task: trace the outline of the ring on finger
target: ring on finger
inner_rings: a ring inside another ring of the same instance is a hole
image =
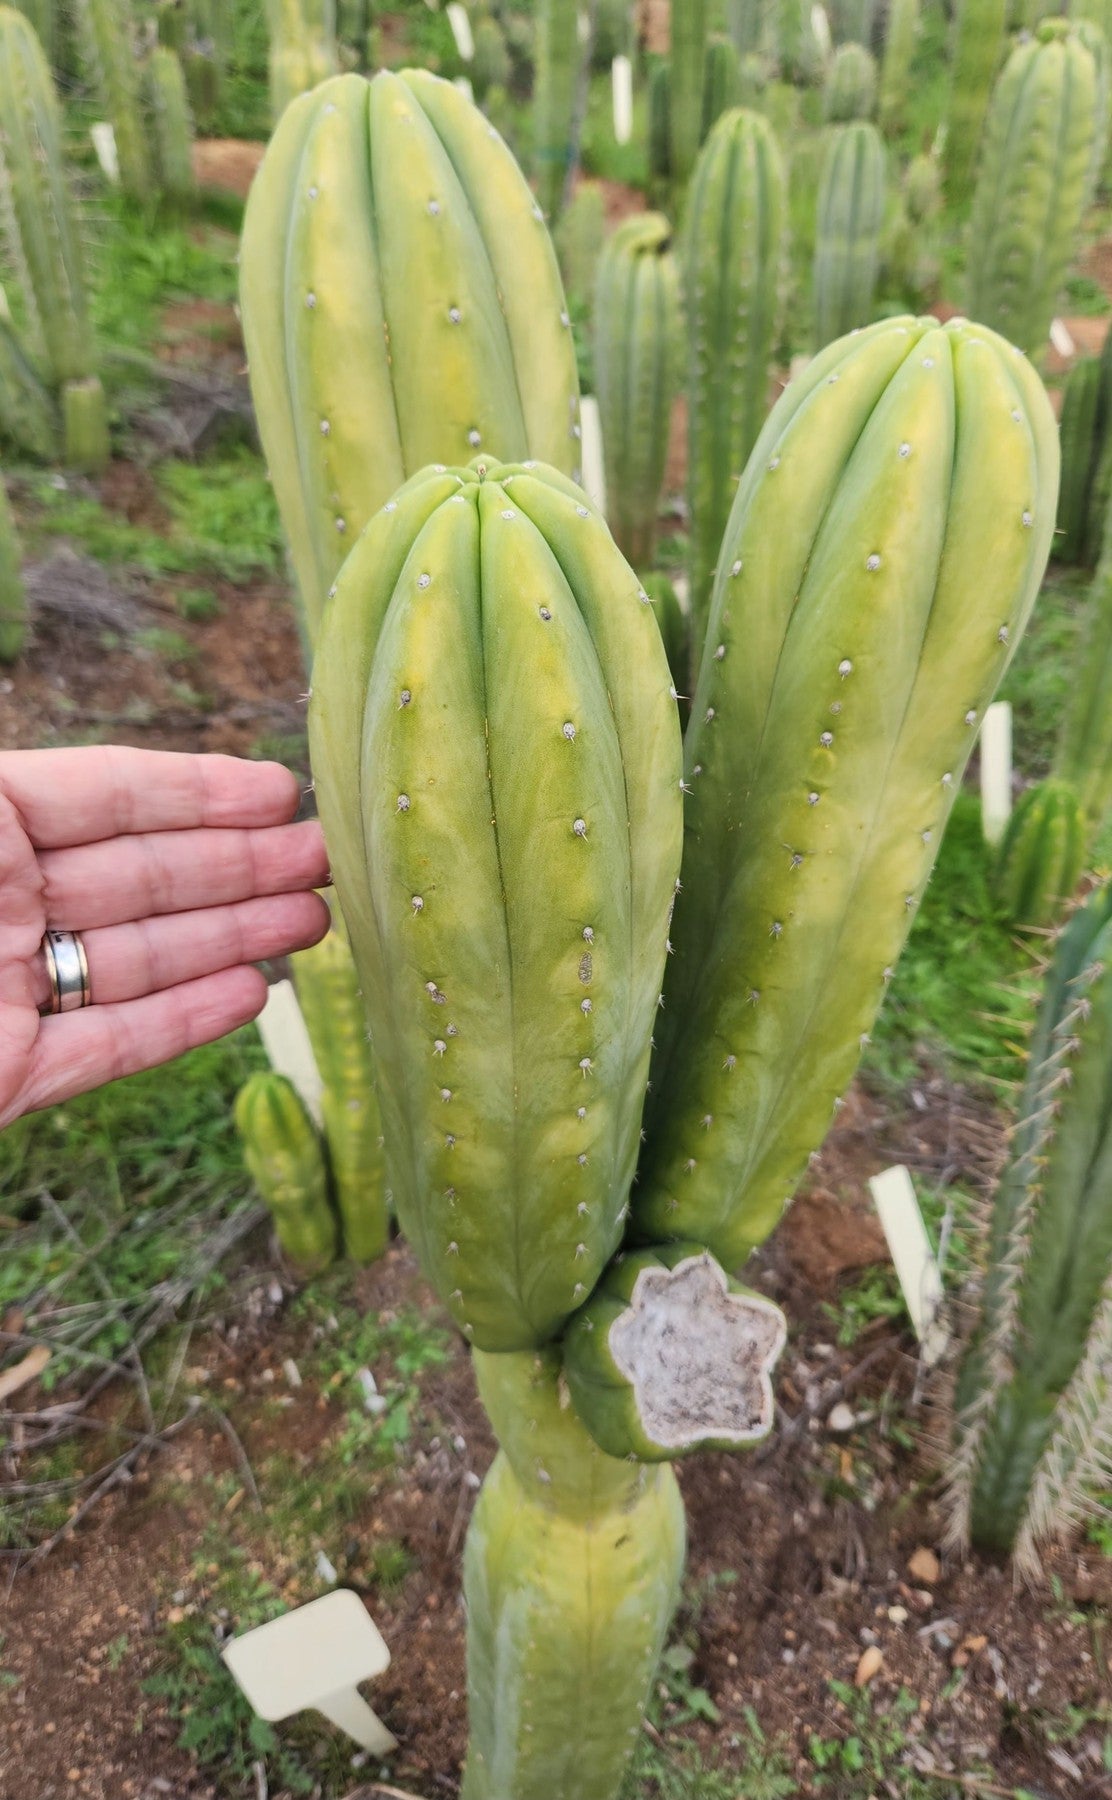
[[[79,933],[67,930],[51,929],[46,932],[42,941],[42,947],[50,989],[50,1001],[42,1011],[54,1014],[80,1009],[90,1004],[92,997],[88,962],[83,941]]]

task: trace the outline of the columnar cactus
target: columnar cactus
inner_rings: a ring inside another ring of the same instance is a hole
[[[594,292],[598,265],[607,233],[605,191],[598,181],[583,180],[577,186],[571,200],[561,216],[555,237],[560,266],[569,300],[578,305],[589,304]]]
[[[192,162],[193,124],[182,64],[176,52],[160,44],[153,49],[145,66],[145,84],[158,188],[163,198],[172,204],[186,205],[195,197],[196,185]]]
[[[1028,789],[1012,813],[1000,849],[994,878],[998,901],[1010,920],[1024,928],[1045,929],[1055,923],[1076,891],[1084,865],[1086,850],[1086,824],[1081,802],[1073,784],[1064,779],[1048,779]]]
[[[510,77],[510,58],[503,31],[497,20],[485,15],[477,21],[474,31],[474,55],[469,71],[475,96],[481,101],[491,88],[505,89]]]
[[[114,131],[122,192],[141,202],[152,200],[156,190],[152,160],[143,116],[140,67],[137,57],[136,27],[130,0],[74,0],[74,17],[84,74]]]
[[[768,0],[769,8],[767,22],[768,46],[784,80],[802,85],[816,84],[821,81],[824,67],[824,54],[815,32],[812,14],[812,0]]]
[[[11,662],[20,654],[26,637],[27,613],[26,595],[22,578],[19,545],[14,521],[2,479],[0,479],[0,662]]]
[[[862,121],[838,128],[831,138],[820,177],[814,270],[815,342],[818,349],[848,331],[870,323],[879,268],[881,233],[884,219],[886,177],[884,148],[875,127]]]
[[[763,116],[739,109],[722,116],[699,157],[687,203],[683,257],[688,355],[688,415],[689,593],[700,647],[718,552],[738,480],[767,415],[771,363],[778,333],[787,213],[786,176],[775,134]]]
[[[1004,55],[1008,0],[958,0],[954,21],[949,100],[946,118],[943,156],[947,197],[952,202],[962,203],[972,191],[981,140],[995,77]]]
[[[97,376],[81,243],[62,156],[61,119],[50,72],[31,26],[21,13],[0,5],[0,253],[19,278],[20,327],[27,351],[60,402],[64,455],[71,466],[92,473],[102,468],[109,452],[104,392]]]
[[[1102,362],[1097,357],[1084,357],[1071,367],[1064,386],[1060,424],[1062,462],[1058,522],[1053,552],[1054,560],[1070,566],[1090,562],[1099,548],[1099,520],[1093,517],[1093,488],[1100,460],[1102,396]]]
[[[58,454],[58,415],[53,396],[17,335],[4,289],[0,287],[0,442],[21,453],[45,462],[53,461]]]
[[[329,1203],[327,1170],[321,1143],[311,1118],[291,1082],[283,1076],[267,1071],[252,1075],[236,1097],[235,1116],[249,1173],[272,1214],[276,1235],[284,1252],[302,1274],[318,1273],[332,1261],[337,1249],[337,1225]]]
[[[1058,465],[1057,425],[1030,364],[983,327],[905,318],[882,322],[822,351],[778,401],[746,467],[725,534],[685,746],[687,784],[685,857],[671,940],[632,1225],[642,1240],[691,1237],[733,1269],[775,1223],[848,1084],[914,915],[985,709],[1012,655],[1040,586],[1054,524]]]
[[[727,23],[731,38],[742,58],[759,53],[765,46],[765,14],[767,10],[767,0],[727,0]]]
[[[241,249],[241,305],[259,430],[291,550],[309,638],[314,638],[329,586],[364,524],[407,476],[430,462],[464,461],[479,450],[508,458],[537,456],[572,474],[579,461],[578,384],[569,317],[544,219],[511,156],[482,115],[451,84],[412,70],[401,75],[342,76],[290,105],[272,141],[249,198]]]
[[[1087,848],[1097,838],[1112,811],[1112,538],[1106,528],[1104,550],[1086,605],[1086,624],[1066,701],[1054,764],[1055,775],[1072,786],[1079,799]]]
[[[608,519],[618,546],[637,569],[649,567],[668,449],[672,407],[679,384],[682,360],[678,273],[672,251],[672,233],[668,221],[661,214],[640,213],[624,221],[608,239],[599,262],[594,311],[594,363],[605,463]]]
[[[835,52],[827,72],[824,95],[824,116],[830,122],[846,122],[871,118],[876,108],[877,70],[875,60],[869,51],[860,44],[850,41],[840,46]]]
[[[266,7],[269,38],[268,67],[272,118],[276,125],[292,100],[320,84],[338,71],[334,0],[267,0]]]
[[[582,83],[586,74],[584,52],[580,37],[578,0],[538,0],[536,15],[536,41],[533,114],[534,136],[534,161],[540,205],[547,217],[554,220],[563,206],[578,159],[579,113]]]
[[[720,116],[740,103],[741,77],[740,61],[734,44],[727,39],[716,38],[707,43],[704,67],[703,102],[699,144],[704,142]]]
[[[650,174],[657,183],[666,183],[671,177],[671,71],[667,61],[657,60],[650,68],[648,86],[648,157]]]
[[[922,304],[934,298],[938,287],[941,270],[940,230],[942,211],[941,175],[939,165],[932,156],[920,155],[913,159],[905,172],[899,208],[888,234],[885,253],[888,286]]]
[[[1086,196],[1096,126],[1097,72],[1093,56],[1064,20],[1047,20],[1040,26],[1036,37],[1016,45],[993,93],[971,218],[968,269],[968,308],[1031,355],[1041,355],[1074,249]],[[1016,157],[1014,145],[1024,145],[1023,157]]]
[[[703,111],[704,66],[708,28],[708,0],[684,0],[684,4],[671,7],[670,154],[672,175],[679,184],[686,183],[694,165],[700,145]]]
[[[904,124],[910,87],[911,69],[919,28],[919,0],[890,0],[880,72],[878,103],[880,128],[886,137],[892,137],[900,131]]]
[[[1105,887],[1074,915],[1059,939],[1047,976],[1010,1155],[993,1203],[982,1303],[956,1386],[957,1436],[951,1473],[952,1535],[957,1543],[1014,1552],[1021,1570],[1034,1575],[1042,1546],[1077,1523],[1088,1493],[1112,1477],[1112,1390],[1108,1381],[1112,1341],[1112,889]]]
[[[837,45],[853,42],[866,47],[872,42],[876,11],[876,0],[833,0],[830,10],[833,39]]]

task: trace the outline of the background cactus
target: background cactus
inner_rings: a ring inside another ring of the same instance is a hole
[[[278,1242],[298,1271],[309,1276],[327,1267],[336,1254],[338,1235],[336,1221],[329,1204],[327,1170],[318,1133],[294,1087],[285,1077],[268,1071],[253,1074],[237,1095],[235,1117],[249,1173],[272,1215]]]
[[[731,41],[715,37],[707,43],[704,66],[703,101],[699,143],[703,143],[721,114],[740,104],[741,72],[738,54]]]
[[[968,305],[971,315],[983,319],[1030,355],[1041,356],[1074,250],[1086,195],[1096,126],[1097,74],[1093,56],[1063,20],[1044,21],[1035,39],[1019,42],[1010,56],[992,98],[971,218],[968,266]],[[1026,146],[1020,159],[1013,150],[1017,142]]]
[[[764,48],[765,36],[765,15],[767,0],[727,0],[726,14],[728,30],[740,57],[745,57],[758,53]]]
[[[137,27],[129,0],[72,0],[77,38],[84,74],[115,135],[121,190],[136,201],[149,202],[157,192],[151,154],[143,115],[140,64],[138,60]]]
[[[849,1082],[923,891],[967,756],[1037,594],[1053,533],[1058,469],[1057,425],[1029,363],[982,327],[903,319],[882,322],[824,350],[779,399],[749,460],[726,529],[686,744],[685,853],[660,1016],[633,1223],[643,1238],[692,1237],[733,1269],[774,1224]]]
[[[277,125],[291,101],[334,75],[338,68],[334,0],[265,0],[269,38],[268,63],[272,119]]]
[[[183,68],[176,51],[160,45],[152,50],[144,69],[146,99],[150,121],[157,183],[161,196],[173,204],[186,206],[196,195],[196,185],[192,161],[193,125]]]
[[[511,69],[510,58],[503,31],[496,19],[485,15],[477,21],[474,31],[474,56],[469,70],[475,97],[481,101],[491,88],[505,88],[509,82]]]
[[[0,442],[20,453],[48,463],[55,458],[59,451],[58,412],[53,396],[17,335],[4,288],[0,287]]]
[[[1062,472],[1058,525],[1053,554],[1061,563],[1094,567],[1100,558],[1112,483],[1112,332],[1106,338],[1100,358],[1081,358],[1069,371],[1064,388],[1060,421]]]
[[[1027,928],[1046,928],[1054,924],[1076,891],[1084,864],[1086,847],[1085,818],[1078,795],[1069,781],[1050,778],[1028,789],[1013,810],[1000,850],[994,878],[998,900],[1010,920]]]
[[[1071,785],[1077,794],[1083,818],[1086,849],[1093,847],[1112,810],[1112,540],[1106,530],[1104,552],[1086,604],[1086,622],[1064,707],[1054,765],[1055,776]]]
[[[875,60],[869,51],[856,42],[846,42],[835,51],[827,71],[824,93],[824,116],[830,123],[870,119],[876,108],[877,70]]]
[[[941,227],[942,201],[940,168],[933,156],[921,155],[912,160],[905,172],[898,211],[891,225],[886,242],[885,257],[888,285],[901,293],[913,296],[922,304],[936,297],[941,272]]]
[[[823,50],[815,34],[812,12],[812,0],[769,0],[767,27],[768,47],[776,62],[783,80],[801,85],[812,85],[821,81],[824,67]]]
[[[561,216],[555,236],[560,266],[569,300],[581,308],[589,308],[593,299],[598,265],[607,233],[605,194],[600,182],[584,180],[578,183],[571,200]]]
[[[871,322],[880,258],[880,244],[885,208],[885,151],[875,127],[862,121],[838,128],[831,139],[823,164],[819,188],[814,270],[815,342],[818,349],[845,333]]]
[[[718,552],[738,480],[767,413],[771,362],[778,334],[787,209],[786,176],[776,137],[764,117],[737,109],[722,117],[701,153],[692,182],[686,214],[683,259],[686,326],[689,351],[687,392],[690,603],[700,646]],[[679,684],[681,692],[690,692],[687,679]]]
[[[958,1543],[1014,1551],[1020,1567],[1034,1574],[1041,1545],[1078,1521],[1089,1488],[1112,1476],[1112,1395],[1107,1376],[1112,1347],[1112,888],[1095,893],[1063,931],[1047,975],[1011,1150],[992,1208],[981,1309],[957,1380],[957,1441],[951,1471],[952,1535]]]
[[[594,365],[605,461],[608,520],[617,543],[636,568],[649,567],[669,441],[672,406],[679,384],[682,359],[678,272],[671,248],[671,227],[661,214],[642,213],[625,220],[607,240],[599,265],[594,308]]]
[[[421,72],[339,77],[288,108],[251,190],[240,255],[241,306],[259,427],[300,588],[307,634],[314,637],[329,585],[362,527],[407,476],[430,462],[465,461],[479,450],[509,458],[535,456],[573,473],[579,461],[578,385],[568,312],[542,215],[512,158],[483,117],[452,85]]]
[[[578,0],[538,0],[536,15],[536,40],[533,117],[534,139],[534,162],[540,206],[547,217],[554,221],[565,202],[578,158],[579,116],[586,70],[584,49],[580,39]]]
[[[951,202],[962,203],[972,191],[980,144],[995,77],[1004,55],[1008,0],[957,0],[953,29],[950,87],[945,126],[943,158],[946,195]]]
[[[708,0],[684,0],[684,4],[671,7],[670,148],[671,173],[678,183],[685,184],[693,168],[699,149],[703,115],[704,70],[708,30]]]
[[[64,456],[73,467],[90,473],[102,468],[109,452],[104,394],[96,373],[81,243],[62,157],[60,115],[50,73],[32,28],[21,13],[0,6],[0,185],[4,191],[0,215],[0,255],[18,280],[19,330],[30,364],[37,365],[60,405]],[[20,384],[19,352],[14,345],[5,357],[10,385]],[[34,387],[22,382],[22,391],[34,417]]]
[[[878,107],[880,128],[885,136],[890,138],[898,133],[904,125],[910,88],[911,70],[920,23],[919,0],[890,0],[879,79]]]
[[[3,482],[0,477],[0,662],[11,662],[18,656],[24,645],[27,623],[27,603],[22,578],[19,544],[14,521]]]

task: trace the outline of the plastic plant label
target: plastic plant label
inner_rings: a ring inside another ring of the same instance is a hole
[[[886,1238],[910,1318],[921,1347],[923,1360],[929,1366],[938,1362],[948,1343],[949,1333],[939,1318],[944,1294],[941,1273],[929,1241],[910,1174],[904,1165],[896,1165],[869,1179],[869,1186]]]
[[[1050,342],[1055,351],[1063,358],[1071,358],[1076,352],[1076,346],[1071,334],[1062,319],[1054,318],[1051,323],[1050,330]]]
[[[469,102],[473,102],[474,98],[472,83],[468,77],[464,76],[460,76],[454,79],[453,85]]]
[[[256,1023],[272,1069],[290,1081],[318,1126],[322,1123],[322,1099],[323,1085],[293,984],[287,979],[271,985],[265,1006]]]
[[[90,136],[97,159],[103,173],[110,183],[117,186],[119,182],[119,163],[114,128],[111,122],[103,121],[92,124],[90,128]]]
[[[266,1721],[277,1722],[309,1708],[321,1713],[367,1751],[382,1757],[396,1749],[396,1740],[356,1689],[358,1683],[384,1673],[390,1662],[390,1652],[359,1596],[350,1590],[340,1588],[233,1639],[222,1651],[223,1659],[254,1711]]]
[[[606,509],[606,489],[600,414],[597,399],[593,396],[584,396],[580,403],[582,485],[592,502],[604,513]]]
[[[980,738],[980,768],[983,835],[990,846],[997,846],[1003,838],[1012,810],[1012,710],[1009,702],[994,702],[986,711]]]
[[[474,41],[470,19],[465,7],[456,0],[451,0],[445,10],[459,56],[465,62],[470,62],[474,56]]]
[[[832,49],[832,36],[828,17],[825,7],[817,3],[811,6],[811,26],[823,59],[828,59]]]
[[[633,127],[633,97],[632,64],[628,55],[618,55],[613,59],[611,75],[614,137],[619,146],[631,142]]]

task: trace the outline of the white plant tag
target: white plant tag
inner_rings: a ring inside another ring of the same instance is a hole
[[[922,1350],[923,1361],[929,1366],[939,1362],[950,1336],[940,1317],[944,1290],[940,1270],[929,1241],[910,1174],[905,1166],[895,1165],[869,1180],[869,1185],[886,1238],[911,1321]]]
[[[90,136],[98,162],[104,175],[114,186],[119,183],[119,160],[113,124],[105,121],[92,124],[90,128]]]
[[[580,406],[582,486],[594,504],[604,513],[606,509],[606,488],[601,423],[598,402],[594,396],[583,396]]]
[[[322,1123],[322,1099],[323,1085],[293,984],[288,978],[270,986],[266,1005],[256,1021],[272,1070],[290,1080],[317,1125]]]
[[[830,57],[832,46],[832,36],[828,16],[824,6],[817,3],[812,5],[811,12],[812,29],[824,61]]]
[[[983,835],[990,846],[997,846],[1003,838],[1012,810],[1012,708],[1009,702],[995,702],[986,709],[980,739],[980,768]]]
[[[474,41],[470,19],[465,7],[456,0],[451,0],[445,10],[459,56],[464,62],[470,62],[474,56]]]
[[[348,1589],[338,1589],[231,1640],[221,1655],[254,1711],[266,1721],[277,1722],[308,1708],[320,1712],[366,1750],[381,1757],[396,1749],[398,1743],[357,1690],[358,1683],[383,1673],[390,1663],[390,1652],[358,1595]]]
[[[1061,318],[1054,318],[1051,323],[1050,330],[1050,341],[1055,351],[1064,358],[1071,358],[1076,352],[1076,346],[1071,334]]]
[[[469,102],[473,102],[474,98],[472,83],[468,77],[464,76],[460,76],[454,79],[453,85]]]
[[[631,141],[633,128],[633,88],[631,59],[625,55],[618,55],[613,59],[611,72],[612,84],[613,125],[616,142],[621,146]]]

